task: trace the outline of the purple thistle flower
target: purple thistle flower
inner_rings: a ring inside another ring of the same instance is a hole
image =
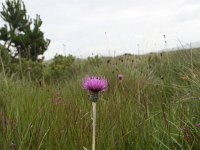
[[[19,45],[15,46],[19,49],[21,48],[21,45]]]
[[[117,76],[119,80],[122,80],[123,79],[123,75],[122,74],[118,74],[118,76]]]
[[[107,89],[108,85],[107,79],[103,77],[99,76],[86,76],[83,80],[82,86],[84,87],[82,88],[91,92],[91,99],[93,102],[97,102],[98,98],[98,92],[103,91],[105,91]]]
[[[86,76],[83,80],[82,87],[83,85],[83,89],[87,90],[94,93],[97,93],[101,91],[105,91],[108,85],[107,79],[103,77],[99,76]]]
[[[200,123],[199,123],[195,125],[197,126],[196,127],[200,128]]]

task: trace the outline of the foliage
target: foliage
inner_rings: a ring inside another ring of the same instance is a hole
[[[42,55],[47,49],[50,42],[50,40],[48,39],[44,39],[44,34],[40,29],[42,22],[39,15],[38,16],[37,14],[35,19],[31,20],[27,14],[27,13],[24,2],[20,0],[6,0],[3,4],[2,3],[3,9],[0,13],[2,18],[5,22],[4,26],[0,29],[0,41],[4,41],[4,44],[8,50],[10,54],[14,57],[19,57],[29,59],[36,61],[38,57],[38,55]]]
[[[7,68],[8,68],[8,67],[11,62],[11,58],[7,50],[4,46],[0,44],[0,63],[1,61],[0,66],[0,70],[2,70],[2,67]]]
[[[73,72],[73,77],[68,80],[62,80],[63,85],[60,82],[47,84],[45,81],[40,84],[36,81],[29,82],[26,80],[13,80],[13,78],[5,78],[0,74],[0,113],[2,117],[0,117],[0,145],[2,149],[65,149],[74,150],[86,148],[90,150],[91,144],[91,103],[87,94],[81,87],[82,78],[87,74],[100,75],[105,75],[109,82],[109,87],[106,92],[100,93],[99,101],[97,104],[97,149],[104,150],[117,149],[121,150],[128,149],[140,149],[144,150],[155,149],[178,149],[185,150],[192,149],[199,150],[200,136],[200,129],[196,125],[200,120],[200,103],[199,99],[200,87],[200,49],[194,49],[193,51],[185,50],[165,53],[161,56],[156,54],[151,54],[152,59],[149,58],[150,55],[138,56],[125,56],[118,58],[110,58],[109,64],[105,58],[101,58],[102,62],[100,68],[95,65],[88,64],[88,60],[76,60],[71,56],[66,57],[57,55],[52,62],[43,68],[48,72],[47,68],[51,71],[51,67],[56,68],[61,64],[63,71],[68,70],[64,64],[71,67],[80,66],[76,73]],[[118,73],[124,74],[124,79],[119,81],[117,77]],[[61,68],[56,70],[62,74]],[[82,66],[88,66],[87,70]]]
[[[7,74],[13,78],[26,78],[30,80],[30,79],[33,80],[38,80],[43,78],[43,76],[45,65],[43,62],[38,60],[39,61],[33,61],[29,60],[29,61],[25,59],[21,58],[23,59],[15,59],[14,62],[12,62],[9,66],[9,70],[8,68]]]
[[[76,58],[71,55],[68,56],[56,55],[52,61],[52,62],[49,66],[51,70],[51,72],[52,78],[58,80],[65,79],[73,75],[73,66],[72,66],[75,60],[75,59]]]
[[[88,57],[88,59],[87,59],[89,64],[93,66],[98,66],[102,63],[101,58],[97,55],[94,57]]]

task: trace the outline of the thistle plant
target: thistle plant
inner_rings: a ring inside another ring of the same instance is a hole
[[[99,76],[86,76],[83,80],[82,87],[83,85],[83,89],[87,90],[91,93],[90,97],[92,102],[92,121],[93,121],[92,125],[93,129],[92,144],[92,150],[95,150],[95,145],[96,129],[96,103],[98,100],[98,96],[99,92],[104,91],[107,89],[108,85],[107,79],[103,77]]]
[[[118,74],[117,76],[119,80],[123,80],[123,76],[124,77],[122,74]]]

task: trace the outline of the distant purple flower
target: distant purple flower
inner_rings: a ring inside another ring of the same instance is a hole
[[[117,76],[119,80],[122,80],[124,76],[122,74],[118,74],[118,76]]]
[[[83,80],[82,86],[84,87],[82,88],[91,92],[98,93],[98,92],[106,90],[106,89],[108,85],[107,79],[103,77],[99,76],[86,76]]]
[[[182,131],[185,131],[186,129],[187,128],[183,127],[179,129]]]
[[[21,48],[21,45],[19,45],[15,46],[19,49]]]
[[[190,139],[190,132],[189,128],[183,127],[182,126],[181,130],[184,136],[184,138],[188,139],[189,137]]]
[[[196,127],[200,128],[200,123],[199,123],[195,125],[198,126]]]

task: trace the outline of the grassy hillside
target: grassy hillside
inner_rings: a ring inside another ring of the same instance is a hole
[[[91,150],[92,133],[91,122],[91,103],[88,93],[82,89],[81,85],[82,79],[85,75],[103,75],[109,80],[109,87],[107,91],[100,94],[100,100],[97,104],[97,150],[124,150],[139,149],[143,150],[154,149],[171,149],[184,150],[193,149],[198,150],[200,141],[200,129],[196,126],[200,121],[200,49],[194,49],[192,50],[183,50],[165,53],[151,54],[140,56],[135,56],[127,54],[113,58],[101,58],[101,63],[96,64],[86,63],[86,60],[76,60],[75,64],[80,69],[74,71],[74,76],[64,82],[54,84],[42,82],[22,80],[16,80],[0,75],[0,145],[1,149],[23,149],[74,150],[83,149],[83,146]],[[119,81],[117,77],[119,73],[124,75],[124,79]]]

